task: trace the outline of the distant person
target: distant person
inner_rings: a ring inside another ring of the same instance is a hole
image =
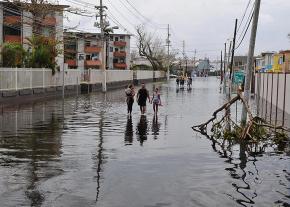
[[[190,76],[187,81],[187,85],[190,89],[191,88],[192,82],[192,78]]]
[[[178,76],[176,79],[176,83],[179,88],[179,84],[180,80]]]
[[[138,105],[140,106],[140,110],[142,115],[146,113],[146,105],[147,99],[148,99],[150,103],[150,98],[148,90],[146,88],[144,83],[142,83],[141,88],[141,90],[140,88],[137,95]]]
[[[180,81],[180,85],[182,89],[184,86],[184,78],[182,77]]]
[[[134,87],[131,83],[125,91],[126,96],[127,108],[127,112],[130,117],[131,115],[133,106],[135,93]]]
[[[161,105],[161,99],[160,95],[159,90],[157,87],[153,93],[152,99],[151,100],[153,105],[154,115],[158,116],[157,115],[158,111],[158,106]]]

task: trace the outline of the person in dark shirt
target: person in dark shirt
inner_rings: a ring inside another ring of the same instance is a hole
[[[146,88],[144,83],[142,83],[141,90],[140,88],[137,95],[138,105],[140,106],[140,110],[142,115],[146,113],[146,105],[147,99],[148,99],[150,103],[150,98],[148,90]]]

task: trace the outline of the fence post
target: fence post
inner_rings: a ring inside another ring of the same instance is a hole
[[[18,89],[18,77],[17,72],[18,74],[18,69],[16,66],[15,71],[15,88],[16,92]]]
[[[264,110],[264,97],[265,89],[264,85],[265,83],[264,74],[261,73],[261,77],[263,78],[262,93],[262,97],[261,112],[261,118],[263,116]]]
[[[265,73],[267,74],[267,80],[266,95],[266,107],[265,111],[266,109],[265,114],[265,120],[267,120],[268,105],[268,96],[269,84],[268,86],[269,82],[269,73]]]
[[[285,77],[284,82],[284,96],[283,100],[284,98],[283,103],[283,115],[282,122],[282,126],[284,126],[285,122],[285,113],[286,99],[286,94],[287,80],[287,76],[286,71],[284,77]]]
[[[42,69],[42,76],[43,88],[45,88],[45,72],[43,67]]]
[[[271,98],[270,113],[270,124],[272,121],[272,116],[273,102],[273,85],[274,77],[274,73],[271,73]]]
[[[279,96],[279,83],[280,75],[278,72],[277,77],[277,83],[276,98],[276,110],[275,115],[276,113],[275,118],[275,126],[277,126],[278,111]]]
[[[32,83],[33,77],[32,68],[30,68],[30,88],[32,89],[33,84]]]

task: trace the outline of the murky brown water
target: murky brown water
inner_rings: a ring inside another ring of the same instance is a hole
[[[146,116],[141,116],[135,103],[132,119],[127,117],[123,90],[111,91],[106,94],[93,94],[60,100],[56,100],[12,107],[0,112],[0,206],[89,206],[112,207],[190,207],[203,206],[207,207],[226,206],[290,206],[290,158],[288,154],[268,148],[263,153],[247,153],[244,146],[234,145],[226,151],[209,139],[193,132],[191,126],[207,119],[214,109],[223,102],[223,95],[219,94],[218,80],[214,78],[203,79],[199,77],[193,81],[193,90],[176,90],[174,82],[160,84],[164,106],[160,108],[158,119],[153,118],[151,105]],[[148,88],[152,91],[153,85],[148,83]]]

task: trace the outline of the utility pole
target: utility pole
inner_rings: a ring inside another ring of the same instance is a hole
[[[97,6],[96,9],[99,10],[100,22],[99,26],[101,30],[101,35],[102,53],[102,63],[101,68],[103,73],[102,84],[102,91],[105,92],[107,91],[106,80],[106,47],[106,43],[104,30],[106,26],[104,20],[104,10],[108,8],[105,6],[103,6],[103,2],[104,1],[100,0],[100,6]]]
[[[183,63],[185,63],[185,57],[186,59],[185,55],[186,57],[185,50],[185,42],[183,39],[183,54],[182,52],[183,56]],[[185,69],[183,69],[183,76],[185,76]]]
[[[247,104],[248,104],[250,96],[250,90],[252,78],[253,69],[254,57],[254,53],[256,40],[256,36],[258,24],[260,8],[261,0],[255,0],[255,6],[253,19],[252,26],[251,35],[250,39],[249,50],[248,54],[246,71],[245,78],[244,94],[244,98]],[[245,105],[244,103],[242,111],[242,115],[241,120],[242,124],[246,124],[247,118],[247,110]]]
[[[236,19],[235,22],[235,28],[234,33],[233,44],[231,57],[230,72],[230,80],[234,79],[233,78],[232,76],[233,74],[233,64],[234,60],[235,48],[236,50],[235,45],[236,39],[237,27],[238,19]]]
[[[221,51],[221,56],[220,69],[220,79],[221,77],[220,85],[222,85],[224,77],[223,72],[223,51]]]
[[[225,42],[224,44],[225,48],[224,49],[224,61],[223,68],[224,66],[223,70],[224,68],[223,75],[224,73],[223,86],[223,92],[225,95],[226,87],[226,71],[227,57],[227,52],[226,48],[227,44]]]
[[[167,63],[167,80],[169,80],[170,76],[169,78],[170,74],[170,26],[168,23],[167,38],[166,42],[167,44],[167,60],[168,58]]]

